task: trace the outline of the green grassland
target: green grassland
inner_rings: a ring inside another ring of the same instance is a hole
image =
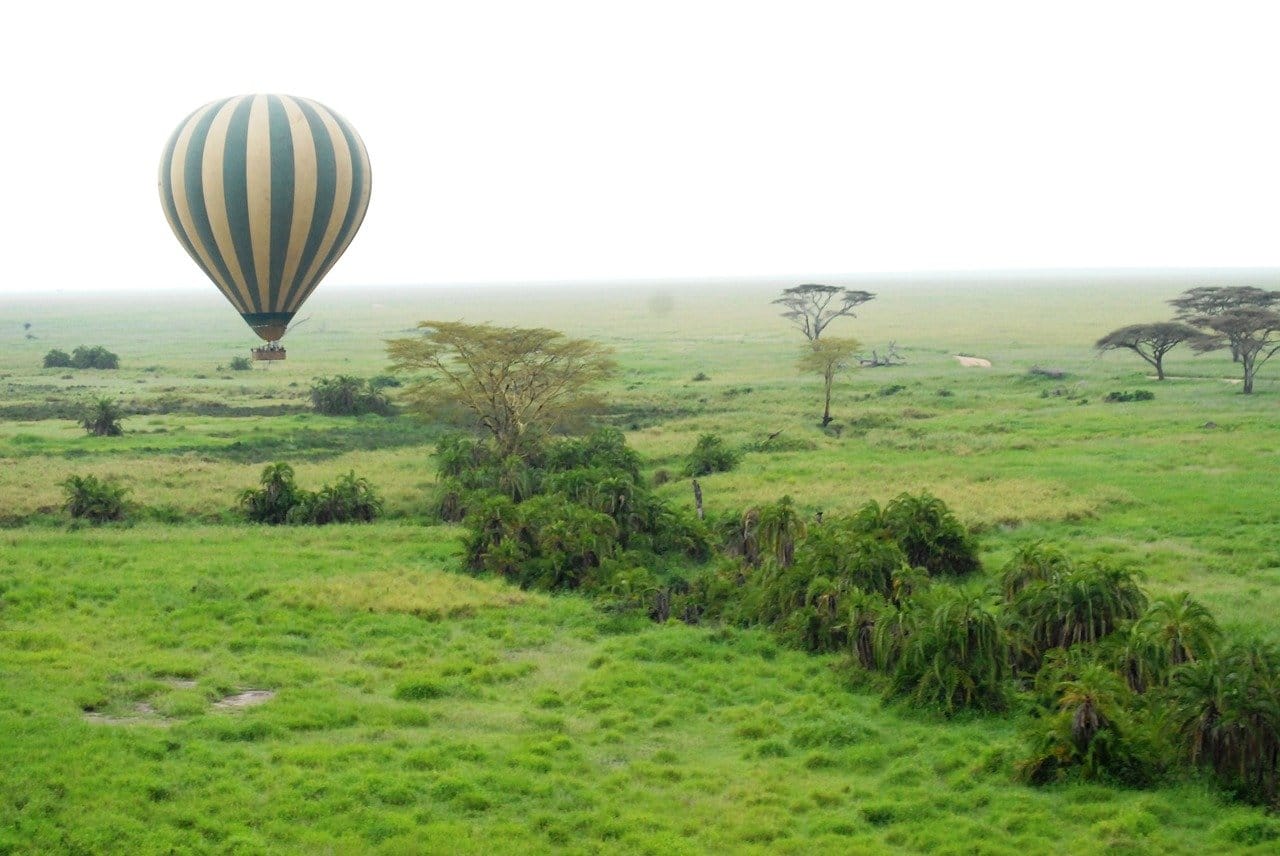
[[[1191,283],[1153,279],[880,284],[880,297],[831,329],[879,349],[896,340],[906,365],[859,370],[838,381],[833,407],[838,432],[820,431],[821,382],[795,371],[802,338],[768,304],[781,286],[639,284],[592,290],[542,288],[321,290],[309,320],[287,338],[289,360],[241,373],[223,368],[251,343],[237,316],[215,296],[51,297],[9,300],[0,347],[0,766],[0,852],[491,852],[498,843],[519,852],[1268,852],[1280,838],[1280,823],[1194,778],[1145,792],[1090,784],[1031,789],[1011,782],[1021,744],[1016,715],[944,719],[882,703],[834,659],[788,651],[763,632],[649,623],[571,596],[546,597],[458,574],[458,529],[428,524],[432,444],[443,428],[403,417],[344,419],[309,413],[306,390],[317,375],[385,373],[383,343],[430,317],[552,327],[612,345],[622,370],[607,391],[611,420],[656,470],[677,474],[658,490],[680,505],[693,504],[681,462],[703,432],[747,447],[780,430],[781,450],[748,452],[737,470],[701,479],[708,507],[724,511],[790,494],[805,512],[844,511],[912,489],[934,491],[979,535],[989,571],[1025,542],[1047,537],[1081,558],[1104,556],[1142,569],[1153,593],[1190,590],[1211,607],[1228,632],[1280,639],[1272,616],[1280,605],[1280,513],[1274,505],[1280,365],[1263,369],[1255,396],[1239,396],[1229,356],[1172,352],[1162,384],[1132,354],[1095,355],[1090,342],[1116,326],[1168,317],[1163,301]],[[307,488],[354,470],[386,496],[387,520],[363,527],[248,527],[233,514],[237,494],[274,460],[289,461]],[[140,507],[131,525],[69,528],[59,481],[74,473],[117,477]],[[67,417],[82,402],[105,395],[130,409],[124,437],[90,438]],[[121,370],[40,369],[44,351],[99,343],[121,355]],[[249,689],[275,693],[261,705],[230,708],[219,701]],[[1108,391],[1151,389],[1151,402],[1104,403]],[[992,369],[961,368],[953,354],[990,358]],[[1061,379],[1028,374],[1033,365],[1065,372]]]

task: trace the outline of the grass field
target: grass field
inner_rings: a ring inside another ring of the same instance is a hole
[[[747,453],[738,469],[701,480],[709,507],[728,510],[790,494],[805,512],[847,510],[909,490],[933,490],[981,537],[985,567],[994,571],[1017,546],[1046,537],[1083,558],[1105,556],[1140,568],[1152,592],[1193,591],[1231,632],[1279,640],[1280,513],[1274,506],[1279,365],[1263,369],[1255,396],[1239,396],[1228,356],[1173,352],[1166,365],[1174,379],[1156,384],[1136,356],[1092,353],[1091,341],[1119,325],[1168,317],[1163,301],[1194,283],[1174,276],[1073,281],[884,282],[878,299],[833,328],[878,349],[896,340],[906,365],[855,371],[836,385],[836,433],[820,431],[821,384],[794,369],[802,338],[768,304],[780,285],[637,285],[592,291],[545,289],[368,289],[316,294],[311,320],[288,337],[289,360],[243,373],[223,368],[251,343],[237,316],[215,296],[11,299],[0,347],[0,766],[0,852],[491,852],[498,843],[519,852],[1272,852],[1280,822],[1194,778],[1145,792],[1090,784],[1031,789],[1011,782],[1020,744],[1016,715],[944,720],[881,703],[875,690],[853,685],[835,658],[789,652],[761,631],[651,624],[570,596],[549,598],[458,574],[458,530],[425,524],[436,427],[403,417],[343,419],[310,414],[306,394],[316,375],[384,373],[383,343],[428,318],[547,325],[614,346],[623,371],[607,391],[614,421],[655,470],[675,471],[702,432],[747,445],[780,430],[797,450]],[[237,522],[235,499],[274,460],[289,461],[308,488],[354,469],[387,497],[388,520],[370,526],[268,529]],[[72,473],[116,476],[140,506],[133,525],[69,528],[58,483]],[[87,438],[67,414],[98,395],[121,400],[131,411],[123,438]],[[97,343],[121,354],[119,372],[41,369],[42,353]],[[659,489],[674,502],[692,505],[688,480],[677,478]],[[1153,390],[1150,402],[1104,403],[1108,391]],[[992,369],[961,368],[955,353],[990,358]],[[270,692],[239,708],[226,701],[251,689]],[[1061,379],[1028,374],[1033,365],[1065,372]]]

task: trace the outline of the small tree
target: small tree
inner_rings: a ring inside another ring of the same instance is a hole
[[[235,356],[229,361],[228,368],[233,371],[247,371],[252,369],[252,362],[248,357],[242,356]]]
[[[96,436],[120,436],[123,432],[121,424],[123,417],[123,412],[117,404],[106,398],[102,398],[87,407],[80,420],[81,424],[89,434]]]
[[[853,310],[858,306],[875,298],[875,294],[866,291],[819,284],[805,284],[785,289],[782,296],[771,302],[785,307],[782,316],[800,328],[809,341],[817,341],[831,321],[840,316],[856,317]]]
[[[798,364],[802,370],[819,373],[823,377],[824,389],[824,410],[821,423],[824,428],[832,421],[830,406],[834,379],[837,374],[849,369],[861,345],[858,340],[851,338],[837,338],[833,337],[823,340],[815,339],[810,341],[810,347],[803,352]]]
[[[480,426],[493,436],[499,457],[526,452],[529,441],[571,415],[598,407],[598,402],[590,393],[593,387],[615,374],[616,365],[607,348],[588,340],[570,339],[558,331],[455,322],[423,321],[421,337],[399,339],[388,342],[388,353],[395,371],[425,373],[406,390],[410,408],[423,416],[460,408],[471,413]]]
[[[1190,325],[1179,322],[1160,322],[1131,325],[1117,329],[1100,338],[1094,345],[1099,352],[1123,349],[1131,350],[1145,360],[1156,370],[1157,380],[1164,380],[1163,358],[1171,349],[1185,342],[1193,344],[1205,338],[1203,333]]]
[[[1199,317],[1194,322],[1211,330],[1214,335],[1205,338],[1194,345],[1198,351],[1209,351],[1229,346],[1241,364],[1243,372],[1243,394],[1253,393],[1255,375],[1258,369],[1280,349],[1280,313],[1270,309],[1254,308],[1229,309],[1217,315]]]

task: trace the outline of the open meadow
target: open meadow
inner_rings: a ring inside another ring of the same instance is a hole
[[[462,570],[463,529],[433,520],[434,444],[447,428],[405,416],[334,417],[312,413],[308,391],[317,376],[386,374],[386,344],[426,319],[550,327],[612,347],[621,371],[604,389],[608,422],[625,432],[658,496],[689,510],[695,499],[682,465],[699,437],[712,432],[745,453],[736,469],[699,478],[711,514],[791,498],[807,520],[926,490],[943,499],[978,540],[984,575],[992,578],[1019,549],[1045,539],[1081,560],[1101,559],[1139,571],[1151,596],[1188,591],[1211,610],[1226,634],[1280,643],[1280,508],[1274,503],[1280,463],[1280,362],[1262,368],[1254,395],[1241,396],[1229,354],[1172,351],[1163,383],[1132,353],[1096,354],[1091,343],[1117,326],[1170,318],[1166,301],[1201,280],[1155,275],[854,282],[879,296],[830,328],[881,352],[894,341],[904,364],[855,370],[836,379],[830,428],[821,429],[822,379],[796,369],[804,339],[769,303],[789,282],[320,290],[287,340],[287,361],[229,369],[254,341],[217,294],[44,295],[7,299],[0,337],[0,824],[0,853],[327,852],[969,853],[1268,853],[1280,845],[1280,819],[1228,796],[1206,776],[1178,772],[1147,789],[1078,781],[1033,788],[1014,781],[1015,762],[1025,753],[1020,711],[947,717],[883,700],[877,686],[839,655],[794,651],[764,628],[655,622],[578,595],[531,592]],[[375,524],[271,527],[244,523],[236,499],[275,461],[292,464],[300,486],[313,488],[353,471],[376,486],[386,513]],[[128,522],[95,527],[68,520],[61,482],[85,474],[117,480],[135,505]],[[100,344],[120,355],[119,370],[42,369],[45,351]],[[122,437],[88,437],[74,419],[85,402],[107,396],[127,411]],[[1109,392],[1152,391],[1150,401],[1106,402]],[[990,368],[963,367],[956,354],[989,359]]]

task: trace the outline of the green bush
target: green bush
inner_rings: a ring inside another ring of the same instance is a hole
[[[1248,641],[1228,646],[1219,656],[1190,662],[1175,671],[1172,679],[1173,719],[1183,755],[1192,764],[1212,770],[1228,788],[1242,798],[1274,807],[1280,797],[1280,649],[1270,643]]]
[[[730,471],[736,467],[741,457],[740,452],[727,446],[719,436],[714,434],[703,434],[698,440],[693,450],[688,457],[684,470],[685,475],[694,477],[714,473]]]
[[[66,368],[71,367],[71,356],[63,350],[57,349],[52,349],[43,356],[43,368]]]
[[[1083,779],[1101,779],[1139,786],[1151,784],[1163,770],[1167,753],[1162,751],[1158,735],[1141,715],[1132,692],[1113,671],[1093,662],[1073,663],[1069,657],[1047,667],[1038,681],[1048,693],[1049,700],[1027,727],[1032,752],[1015,766],[1018,779],[1033,784],[1043,784],[1076,775]]]
[[[113,353],[100,346],[79,346],[74,349],[70,358],[71,367],[81,369],[119,369],[119,356]]]
[[[1096,562],[1082,566],[1063,563],[1048,571],[1045,579],[1031,582],[1015,594],[1009,602],[1017,643],[1023,657],[1037,665],[1044,654],[1052,649],[1094,643],[1114,632],[1126,622],[1139,618],[1147,608],[1147,599],[1132,571]]]
[[[87,520],[94,523],[124,520],[128,509],[125,497],[128,492],[127,488],[110,480],[101,480],[92,475],[80,476],[72,475],[61,483],[66,497],[64,508],[74,520]]]
[[[916,495],[901,493],[882,508],[874,501],[867,503],[853,518],[866,532],[888,536],[900,546],[912,566],[924,568],[931,576],[944,575],[959,576],[971,573],[980,567],[978,545],[943,501],[926,492]]]
[[[1136,402],[1153,400],[1155,396],[1153,392],[1149,390],[1137,390],[1133,391],[1113,391],[1108,393],[1103,400],[1110,403]]]
[[[102,398],[85,408],[84,412],[80,419],[81,426],[90,434],[96,436],[120,436],[124,432],[121,423],[123,416],[123,411],[117,404],[106,398]]]
[[[322,486],[316,493],[301,492],[298,503],[288,511],[286,519],[288,523],[322,525],[334,523],[371,522],[381,515],[383,508],[383,501],[366,479],[358,477],[352,471],[339,477],[335,484]]]
[[[290,510],[300,503],[299,491],[296,485],[293,468],[286,463],[278,462],[264,467],[260,477],[260,485],[258,489],[247,489],[240,494],[239,503],[247,518],[252,522],[278,525],[287,522]]]
[[[464,549],[470,569],[498,574],[526,587],[549,589],[597,589],[608,584],[609,571],[601,569],[606,563],[626,555],[631,566],[650,565],[656,556],[683,556],[701,560],[710,554],[710,542],[700,521],[674,509],[654,495],[641,474],[639,455],[627,447],[622,432],[607,427],[583,438],[561,440],[545,446],[530,446],[523,455],[498,458],[490,444],[460,435],[445,437],[436,446],[440,480],[436,503],[441,518],[463,519],[469,530]]]
[[[235,356],[229,361],[228,368],[233,371],[247,371],[252,369],[252,360],[244,356]]]
[[[287,523],[320,525],[347,522],[368,522],[377,518],[383,510],[383,502],[368,481],[351,472],[339,478],[335,485],[325,485],[314,493],[298,488],[295,482],[293,468],[286,463],[279,462],[263,467],[259,489],[245,489],[240,496],[240,507],[249,521],[274,525]]]
[[[1007,706],[1009,646],[995,603],[984,597],[973,597],[951,586],[940,586],[909,600],[885,626],[897,625],[896,651],[888,658],[894,661],[888,694],[906,698],[918,705],[934,708],[949,714],[962,709],[1000,710]]]
[[[391,413],[391,404],[381,389],[372,387],[368,380],[346,375],[339,375],[334,377],[322,377],[315,380],[310,390],[310,396],[314,410],[324,415],[353,416],[368,414],[387,415]]]

